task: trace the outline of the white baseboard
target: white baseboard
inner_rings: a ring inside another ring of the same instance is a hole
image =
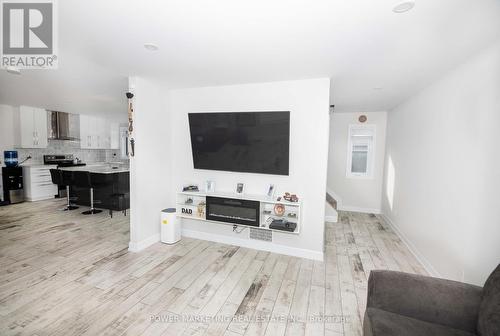
[[[311,250],[296,248],[262,241],[238,238],[234,237],[191,230],[183,229],[182,232],[182,236],[221,243],[230,245],[234,245],[258,250],[262,250],[275,253],[316,260],[323,261],[323,252]]]
[[[381,209],[363,208],[362,207],[348,206],[341,205],[340,207],[338,204],[337,209],[341,211],[358,212],[363,213],[382,214]]]
[[[160,241],[160,234],[158,233],[156,234],[151,236],[143,240],[138,242],[134,242],[130,241],[128,250],[132,252],[138,252]]]
[[[402,231],[397,224],[390,219],[386,214],[380,214],[383,219],[401,239],[408,249],[414,256],[422,265],[429,275],[434,277],[443,278],[436,270],[432,265],[418,250]]]
[[[55,199],[54,195],[49,195],[51,196],[47,196],[31,197],[25,197],[25,199],[24,200],[28,202],[35,202],[44,200]]]
[[[325,222],[333,223],[337,223],[338,221],[338,216],[325,216]]]

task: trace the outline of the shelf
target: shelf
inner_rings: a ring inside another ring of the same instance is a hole
[[[180,218],[233,226],[246,227],[296,235],[300,233],[301,202],[289,202],[285,200],[278,201],[270,198],[265,195],[258,195],[242,194],[218,192],[208,193],[201,191],[185,191],[177,193],[177,208],[178,212],[177,216]],[[206,204],[198,204],[206,201],[207,196],[219,197],[246,200],[256,201],[260,203],[260,212],[258,213],[260,225],[265,225],[268,218],[279,219],[284,219],[297,225],[296,230],[292,232],[284,230],[271,229],[267,226],[256,227],[251,225],[237,224],[213,220],[207,220],[205,212],[202,217],[196,216],[197,208],[202,207],[206,212]],[[281,216],[274,214],[274,205],[281,204],[285,206],[285,211],[285,215]],[[182,207],[192,209],[193,215],[184,213],[180,213]],[[188,197],[193,199],[193,203],[184,203]],[[297,217],[287,217],[286,213],[294,213]],[[272,211],[268,214],[263,213],[263,209]]]
[[[177,202],[177,205],[184,206],[193,206],[197,207],[198,206],[206,206],[206,204],[194,203],[187,203]]]
[[[206,218],[202,217],[188,215],[182,214],[178,214],[175,216],[182,218],[190,219],[201,220],[206,221]]]
[[[211,223],[218,224],[233,226],[235,225],[239,227],[252,228],[271,231],[290,234],[300,234],[299,229],[298,231],[299,226],[298,225],[296,230],[292,232],[283,230],[271,229],[267,227],[257,227],[248,225],[240,224],[235,224],[231,223],[208,220],[205,218],[198,217],[180,214],[177,214],[177,217],[194,220],[202,221]]]
[[[286,206],[298,207],[300,206],[300,202],[291,202],[284,200],[279,201],[275,200],[276,201],[269,200],[271,201],[261,201],[261,203],[270,204],[282,204]]]
[[[289,221],[297,222],[298,217],[279,216],[278,215],[268,214],[267,214],[262,214],[263,217],[270,217],[276,219],[285,219]]]
[[[241,194],[224,192],[220,192],[208,193],[204,191],[192,192],[194,191],[188,191],[184,192],[179,192],[178,194],[193,196],[197,196],[204,197],[208,196],[229,198],[250,200],[259,201],[262,203],[275,204],[281,204],[293,206],[300,206],[301,202],[300,201],[296,202],[290,202],[285,200],[277,201],[276,198],[270,198],[266,195],[250,194]]]

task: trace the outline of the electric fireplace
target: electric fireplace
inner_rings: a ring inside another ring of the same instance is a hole
[[[215,221],[259,227],[260,223],[259,217],[260,215],[260,202],[257,201],[229,198],[206,196],[206,219]]]

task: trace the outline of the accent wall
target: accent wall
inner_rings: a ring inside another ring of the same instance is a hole
[[[323,256],[325,198],[329,131],[329,104],[330,80],[327,78],[173,90],[164,89],[162,97],[158,89],[143,80],[136,80],[136,130],[137,156],[131,159],[132,199],[131,248],[143,247],[158,240],[160,209],[175,206],[175,194],[185,185],[197,184],[204,190],[205,180],[215,180],[217,192],[234,192],[238,183],[244,183],[246,193],[264,195],[270,183],[276,185],[276,196],[288,191],[297,194],[303,203],[301,233],[297,234],[274,232],[272,243],[248,239],[248,228],[239,234],[234,232],[230,225],[183,219],[183,235],[198,238],[321,260]],[[290,176],[199,170],[193,168],[188,118],[189,112],[242,112],[247,111],[290,111]],[[150,92],[146,94],[147,101],[143,101],[144,89]]]

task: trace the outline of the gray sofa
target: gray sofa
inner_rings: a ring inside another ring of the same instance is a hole
[[[369,277],[367,305],[363,326],[364,336],[473,336],[500,336],[500,264],[489,277],[483,288],[476,286],[453,281],[392,271],[372,271]]]

